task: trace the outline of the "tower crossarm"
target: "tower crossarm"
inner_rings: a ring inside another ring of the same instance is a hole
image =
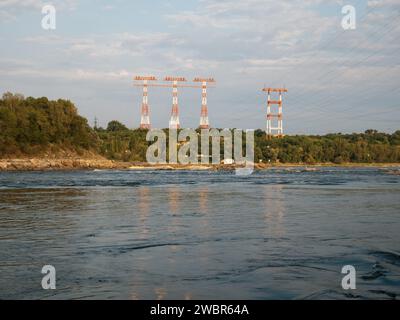
[[[285,88],[272,88],[266,87],[262,89],[262,91],[272,93],[270,92],[285,93],[289,91]]]

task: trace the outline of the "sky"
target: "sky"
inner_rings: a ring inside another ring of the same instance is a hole
[[[266,129],[266,95],[262,91],[262,87],[286,87],[289,91],[284,96],[284,133],[289,134],[320,134],[336,132],[351,133],[374,129],[391,133],[400,129],[400,0],[213,0],[117,0],[113,1],[89,0],[42,1],[38,0],[0,0],[0,93],[9,91],[27,96],[69,99],[75,103],[81,115],[86,116],[92,126],[95,116],[101,126],[106,126],[110,120],[119,120],[131,129],[139,126],[142,95],[141,88],[133,86],[134,75],[153,75],[161,80],[166,76],[184,76],[189,83],[196,77],[214,77],[217,83],[208,93],[210,126],[221,128]],[[150,88],[149,99],[152,127],[167,128],[172,104],[172,94],[170,88]],[[201,101],[201,90],[193,88],[182,88],[179,93],[181,127],[198,127]],[[56,30],[42,29],[42,6],[52,4],[56,9]],[[356,29],[343,30],[343,5],[352,5],[356,10]]]

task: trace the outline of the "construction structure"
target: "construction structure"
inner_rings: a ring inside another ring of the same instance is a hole
[[[183,77],[165,77],[164,81],[168,81],[172,82],[172,110],[169,125],[169,129],[179,129],[180,127],[179,113],[178,98],[178,82],[186,82],[186,79]]]
[[[152,76],[136,76],[133,80],[139,81],[143,81],[143,82],[140,86],[144,87],[143,88],[143,95],[141,111],[141,115],[140,128],[143,129],[150,129],[151,127],[150,117],[149,113],[148,94],[149,81],[157,81],[156,77]]]
[[[202,94],[201,112],[200,119],[200,123],[199,125],[201,129],[209,129],[210,125],[209,124],[208,112],[207,101],[207,84],[210,83],[215,83],[215,80],[212,78],[196,78],[192,81],[195,82],[201,82]]]
[[[266,132],[267,138],[276,137],[283,137],[283,117],[282,98],[282,94],[288,92],[288,90],[284,88],[264,88],[263,91],[267,93],[267,115]],[[279,96],[279,100],[271,100],[271,93],[277,93]],[[278,112],[273,113],[271,109],[274,105],[278,105]],[[277,126],[273,126],[273,119],[277,117]]]

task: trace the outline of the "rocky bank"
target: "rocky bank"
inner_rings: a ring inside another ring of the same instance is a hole
[[[88,169],[110,169],[128,167],[128,165],[110,160],[104,159],[40,159],[32,158],[30,159],[0,159],[0,171],[21,171],[44,170],[57,170]]]

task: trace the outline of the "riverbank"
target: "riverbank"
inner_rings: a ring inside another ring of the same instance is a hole
[[[115,161],[104,159],[78,159],[80,158],[72,159],[67,158],[63,159],[44,159],[32,158],[30,159],[0,159],[0,171],[28,171],[55,170],[68,170],[91,169],[116,169],[120,167]]]
[[[88,170],[93,169],[144,170],[234,170],[237,166],[233,165],[191,164],[187,165],[175,164],[162,164],[152,165],[148,163],[138,162],[124,162],[105,159],[106,158],[63,158],[59,159],[45,158],[9,159],[0,159],[0,171],[36,171],[59,170]],[[374,167],[385,168],[400,167],[400,163],[346,163],[342,164],[326,163],[313,164],[295,163],[276,163],[272,164],[258,163],[253,167],[257,170],[263,170],[280,167],[284,168],[297,167],[302,167],[309,171],[313,171],[318,169],[318,167]]]
[[[110,160],[103,158],[95,157],[97,158],[33,158],[11,159],[0,159],[0,171],[39,171],[62,170],[80,170],[101,169],[105,170],[109,169],[124,170],[145,170],[149,169],[154,170],[212,170],[225,166],[199,165],[194,165],[166,164],[152,165],[148,163],[138,162],[125,162]]]

